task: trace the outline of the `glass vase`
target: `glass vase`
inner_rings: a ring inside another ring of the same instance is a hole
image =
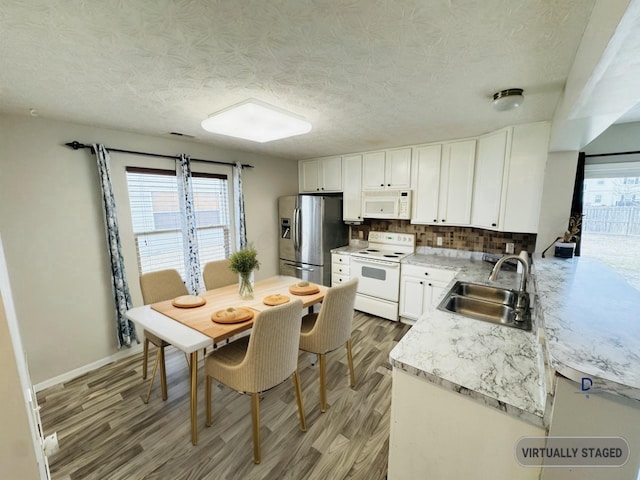
[[[254,280],[254,276],[253,272],[239,274],[239,294],[242,299],[245,300],[253,299],[254,295],[253,288]]]

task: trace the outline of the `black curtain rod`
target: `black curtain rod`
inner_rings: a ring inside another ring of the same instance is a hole
[[[591,154],[586,154],[585,156],[586,158],[597,157],[617,156],[626,155],[640,154],[640,151],[628,151],[626,152],[611,153]]]
[[[108,151],[114,152],[125,153],[137,155],[164,158],[175,159],[179,158],[179,155],[168,155],[145,152],[135,151],[105,147]],[[85,144],[75,141],[64,144],[67,146],[75,150],[88,148],[91,149],[92,153],[95,153],[92,145]],[[190,158],[190,161],[209,163],[224,165],[234,166],[233,163],[210,160],[194,158]],[[242,164],[242,168],[254,168],[254,166],[249,164]]]

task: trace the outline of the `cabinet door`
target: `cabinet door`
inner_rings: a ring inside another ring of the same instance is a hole
[[[411,148],[402,148],[404,149],[391,150],[387,152],[385,167],[385,186],[388,188],[396,188],[405,189],[410,188],[411,182]]]
[[[508,134],[508,130],[503,130],[482,137],[478,140],[473,192],[471,225],[494,230],[498,228],[502,190],[503,176],[506,154]]]
[[[319,160],[305,160],[299,162],[299,189],[300,193],[318,192],[320,186],[319,169]]]
[[[438,223],[438,211],[439,189],[442,145],[438,144],[436,145],[425,146],[416,148],[412,168],[412,184],[414,192],[411,223]]]
[[[343,178],[343,221],[362,222],[362,155],[349,155],[342,158]]]
[[[441,282],[433,281],[428,283],[428,287],[430,287],[430,295],[429,302],[431,306],[436,307],[440,302],[444,293],[445,288],[448,284],[448,282]]]
[[[341,157],[332,157],[323,159],[320,162],[321,177],[320,190],[328,192],[342,192],[342,161]]]
[[[369,153],[364,153],[362,161],[362,188],[365,190],[377,190],[385,188],[385,152],[373,152]]]
[[[445,144],[443,151],[442,168],[440,177],[439,218],[441,224],[469,225],[471,217],[471,206],[476,143],[474,139],[473,140]]]
[[[537,233],[544,178],[544,173],[547,160],[550,129],[549,121],[531,124],[515,126],[512,133],[511,150],[505,171],[506,179],[503,190],[501,205],[501,213],[500,226],[502,231],[515,232]]]
[[[400,300],[399,304],[400,316],[417,320],[422,314],[426,306],[425,301],[425,282],[419,278],[407,276],[403,276],[401,279]]]

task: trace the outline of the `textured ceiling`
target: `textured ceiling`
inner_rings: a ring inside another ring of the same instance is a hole
[[[197,141],[291,158],[305,158],[475,135],[512,124],[551,119],[595,0],[230,0],[226,1],[190,0],[0,0],[0,112],[28,115],[32,107],[43,117],[156,135],[176,131],[195,136]],[[203,131],[199,122],[210,114],[252,96],[303,116],[315,126],[310,134],[264,144],[229,139]],[[490,96],[497,90],[515,87],[525,89],[525,104],[514,112],[496,112],[489,107]]]

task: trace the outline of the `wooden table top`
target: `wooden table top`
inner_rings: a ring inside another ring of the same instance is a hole
[[[283,276],[276,276],[256,282],[254,286],[254,298],[250,300],[243,300],[238,293],[238,284],[207,291],[199,295],[207,301],[205,305],[193,308],[178,308],[172,305],[172,299],[150,305],[152,309],[196,330],[212,339],[216,343],[251,328],[256,317],[241,323],[225,324],[213,322],[211,318],[214,312],[231,307],[243,307],[253,309],[257,313],[273,307],[264,304],[263,299],[267,296],[275,294],[287,295],[292,300],[301,299],[305,308],[321,302],[326,294],[327,287],[319,284],[319,292],[311,295],[294,295],[289,292],[289,287],[301,281],[295,277]]]

